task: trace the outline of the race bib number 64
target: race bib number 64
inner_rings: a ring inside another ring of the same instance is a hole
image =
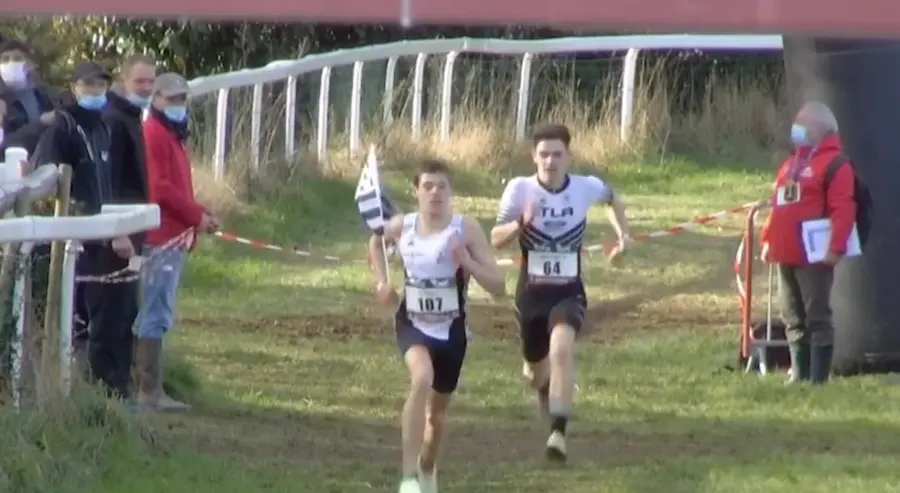
[[[544,279],[563,280],[575,278],[578,274],[578,255],[574,252],[538,252],[530,251],[528,255],[527,272],[530,277],[537,279]]]

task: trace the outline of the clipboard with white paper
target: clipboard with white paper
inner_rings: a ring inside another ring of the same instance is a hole
[[[825,218],[813,220],[805,221],[801,224],[801,232],[803,244],[808,263],[818,263],[823,261],[828,252],[832,233],[830,219]],[[855,222],[848,237],[845,249],[844,256],[858,256],[862,254],[858,230]]]

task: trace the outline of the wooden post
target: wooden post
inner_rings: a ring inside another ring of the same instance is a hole
[[[4,326],[0,333],[8,329],[12,332],[9,340],[2,343],[9,346],[2,348],[9,353],[4,356],[3,366],[9,365],[9,375],[2,375],[8,379],[2,389],[3,394],[9,393],[9,397],[12,397],[19,382],[14,381],[15,370],[12,366],[15,358],[12,352],[17,342],[11,338],[16,337],[16,321],[11,319],[12,314],[15,308],[13,297],[14,285],[21,268],[29,268],[29,263],[20,261],[22,242],[12,242],[4,245],[2,263],[0,263],[0,323]],[[9,217],[25,217],[30,211],[32,202],[29,197],[22,195],[16,199],[13,214]],[[26,374],[26,360],[24,354],[20,354],[20,378]],[[19,342],[19,351],[25,352],[26,336]],[[25,316],[24,312],[19,316]]]
[[[65,241],[52,241],[46,305],[44,313],[43,337],[41,346],[41,362],[38,379],[38,406],[48,405],[52,406],[55,398],[63,395],[59,364],[60,312],[63,262],[65,251]],[[61,164],[55,206],[54,217],[65,217],[69,216],[69,210],[73,170],[70,165]]]
[[[6,312],[8,299],[12,296],[12,287],[16,274],[15,270],[17,259],[17,255],[20,248],[20,243],[5,243],[3,250],[3,258],[0,264],[0,321],[5,321],[10,314]],[[17,199],[17,207],[21,199]]]

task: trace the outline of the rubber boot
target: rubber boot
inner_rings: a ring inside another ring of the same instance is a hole
[[[87,380],[90,378],[90,367],[87,348],[87,341],[83,340],[77,340],[73,342],[72,349],[72,359],[73,369],[72,374],[77,375]]]
[[[137,393],[136,391],[135,401],[138,406],[148,410],[154,410],[157,408],[158,398],[157,389],[158,385],[157,378],[158,373],[157,366],[159,360],[156,341],[151,339],[138,339],[135,345],[135,367]]]
[[[810,380],[813,384],[825,384],[829,379],[833,354],[833,346],[812,346],[811,351]]]
[[[158,398],[157,403],[157,407],[160,411],[173,413],[186,412],[190,411],[191,406],[186,403],[176,400],[167,395],[163,387],[163,342],[161,339],[157,341],[156,379],[157,385],[156,391]]]
[[[791,363],[791,375],[787,383],[796,383],[810,380],[811,364],[811,349],[809,343],[799,342],[793,342],[789,344],[789,348]]]

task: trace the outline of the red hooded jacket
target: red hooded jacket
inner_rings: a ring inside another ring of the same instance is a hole
[[[829,248],[833,253],[843,254],[856,217],[856,204],[854,200],[854,174],[851,166],[841,166],[834,175],[826,191],[824,180],[827,168],[836,157],[842,154],[840,139],[836,134],[825,138],[816,148],[806,147],[797,148],[780,167],[773,188],[772,209],[761,231],[760,243],[769,245],[768,255],[771,262],[791,266],[802,266],[808,264],[801,236],[801,224],[806,221],[826,217],[830,218],[832,226],[832,235]],[[796,202],[780,205],[776,201],[777,189],[790,183],[795,174],[801,197]]]
[[[162,245],[190,228],[194,228],[200,224],[205,209],[194,198],[191,167],[185,143],[168,124],[160,119],[163,118],[152,110],[143,123],[143,129],[147,158],[147,168],[149,200],[160,207],[161,227],[147,232],[146,243],[155,246]],[[184,243],[191,248],[195,243],[196,233],[192,232]]]

